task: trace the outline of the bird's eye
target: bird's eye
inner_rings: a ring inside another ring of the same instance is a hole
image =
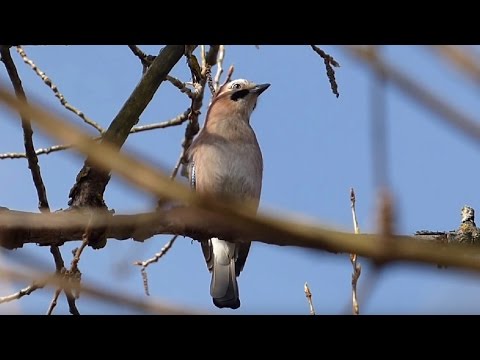
[[[232,85],[232,89],[236,90],[241,88],[241,87],[240,83],[235,83],[233,84]]]

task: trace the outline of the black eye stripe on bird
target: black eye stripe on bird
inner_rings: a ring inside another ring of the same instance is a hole
[[[239,99],[243,98],[250,93],[248,89],[244,89],[235,92],[230,96],[231,100],[236,101]]]
[[[268,88],[271,84],[262,84],[258,85],[242,78],[231,82],[224,87],[208,109],[204,126],[193,142],[188,152],[187,157],[189,163],[188,174],[191,186],[199,192],[253,200],[258,207],[262,188],[263,162],[261,151],[255,134],[250,124],[250,116],[255,108],[258,96]],[[208,269],[212,275],[210,287],[210,292],[214,305],[220,308],[225,307],[235,309],[240,306],[240,300],[237,279],[243,269],[249,253],[252,239],[238,239],[242,242],[229,242],[215,237],[201,243],[201,247]]]

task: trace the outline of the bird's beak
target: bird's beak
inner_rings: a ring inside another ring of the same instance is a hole
[[[265,84],[259,84],[254,87],[251,91],[256,94],[259,95],[265,91],[265,90],[271,85],[267,83]]]

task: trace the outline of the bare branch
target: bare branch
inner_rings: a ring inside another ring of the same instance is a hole
[[[147,54],[142,51],[138,46],[134,45],[128,45],[128,46],[135,56],[137,56],[141,61],[143,65],[144,62],[148,62],[147,58]]]
[[[351,282],[352,288],[352,309],[354,315],[359,315],[359,305],[357,295],[357,286],[358,280],[361,274],[361,265],[357,261],[357,254],[350,254],[350,260],[352,264],[353,268],[352,278]],[[352,187],[350,193],[351,206],[354,229],[355,234],[360,234],[360,230],[356,214],[356,210],[355,206],[356,200],[355,193]]]
[[[146,131],[149,131],[157,129],[161,129],[180,125],[187,121],[191,110],[187,109],[184,113],[180,114],[174,118],[166,121],[146,125],[136,126],[130,130],[130,134],[134,134]],[[35,152],[36,155],[47,155],[53,152],[55,152],[69,149],[73,146],[70,144],[64,144],[60,145],[55,145],[47,148],[37,149]],[[5,159],[11,159],[26,158],[26,153],[5,153],[0,155],[0,160]],[[101,139],[100,137],[96,137],[91,139],[97,141]]]
[[[24,144],[29,167],[37,193],[39,203],[38,205],[41,212],[48,212],[50,211],[45,188],[38,163],[38,159],[35,153],[33,141],[33,132],[30,121],[27,117],[21,116],[24,140]],[[19,99],[26,101],[26,96],[21,81],[14,63],[11,57],[9,48],[5,46],[1,46],[0,53],[16,94]]]
[[[57,288],[55,291],[52,299],[47,310],[46,315],[52,315],[55,308],[56,307],[59,296],[61,294],[62,290],[61,288]]]
[[[50,247],[50,251],[54,259],[56,267],[56,273],[59,274],[65,269],[64,263],[59,247],[55,245],[53,245]]]
[[[131,131],[130,129],[130,134],[133,134],[138,133],[143,131],[147,131],[157,129],[163,129],[168,127],[181,125],[186,121],[188,120],[188,116],[190,113],[190,109],[188,109],[184,111],[184,112],[177,116],[172,119],[158,123],[138,126],[133,127]]]
[[[168,75],[166,76],[166,80],[167,80],[171,83],[183,93],[184,93],[191,99],[193,99],[195,97],[195,93],[190,89],[187,86],[187,85],[178,79],[172,76]]]
[[[138,261],[134,262],[134,266],[135,265],[141,266],[141,272],[143,280],[145,292],[148,297],[149,295],[148,280],[147,276],[146,269],[150,264],[158,262],[170,249],[172,247],[178,236],[179,235],[174,235],[162,249],[151,258],[147,260],[143,261]]]
[[[16,47],[18,53],[22,58],[24,62],[32,68],[32,69],[42,80],[54,93],[55,97],[57,97],[62,105],[68,110],[80,117],[83,121],[94,128],[102,134],[105,130],[97,123],[93,120],[88,117],[81,111],[76,108],[69,103],[67,101],[64,96],[59,90],[58,88],[46,74],[30,59],[28,57],[25,51],[20,45]]]
[[[201,312],[176,305],[169,304],[163,301],[149,301],[127,295],[122,292],[108,290],[104,287],[92,286],[94,285],[77,284],[73,283],[58,275],[49,275],[43,274],[39,271],[33,271],[29,273],[20,272],[15,270],[0,267],[0,272],[17,281],[32,281],[35,283],[44,283],[50,287],[61,288],[65,290],[76,291],[80,291],[84,294],[94,298],[122,306],[126,306],[144,312],[158,314],[201,314]]]
[[[331,86],[332,92],[336,95],[337,99],[339,97],[338,86],[336,82],[335,76],[335,72],[333,68],[334,67],[340,67],[339,63],[330,55],[326,53],[315,45],[310,45],[315,52],[321,57],[324,59],[324,63],[326,68],[327,74]]]
[[[73,250],[74,257],[73,257],[70,268],[69,270],[65,271],[64,275],[72,284],[80,285],[81,277],[81,273],[78,267],[78,265],[82,253],[90,241],[90,237],[92,233],[91,229],[92,223],[92,215],[90,215],[90,218],[85,230],[84,234],[82,236],[82,243],[80,247]],[[79,290],[69,289],[65,289],[65,293],[69,307],[69,310],[72,315],[80,315],[80,314],[76,306],[76,299],[78,299],[80,295]]]
[[[315,315],[315,311],[312,299],[312,295],[309,287],[306,281],[304,285],[304,290],[307,300],[309,304],[310,312],[311,315]]]
[[[33,284],[13,294],[7,296],[1,297],[0,298],[0,304],[8,302],[22,298],[24,296],[29,295],[33,292],[44,287],[44,285],[37,284]]]
[[[213,83],[213,81],[211,73],[211,66],[207,67],[206,73],[205,75],[207,79],[207,83],[211,93],[211,95],[214,95],[215,93],[215,89]]]
[[[133,53],[133,54],[139,58],[141,62],[143,67],[142,74],[146,74],[145,73],[148,69],[154,60],[155,60],[156,56],[152,55],[148,55],[141,50],[140,49],[140,48],[135,45],[128,45],[128,46]]]
[[[414,237],[391,235],[391,248],[385,248],[383,236],[368,234],[354,234],[322,228],[318,225],[302,221],[293,221],[287,217],[273,217],[259,213],[255,220],[231,216],[226,212],[227,204],[221,213],[179,207],[168,210],[135,215],[108,215],[101,212],[95,214],[93,230],[99,225],[106,228],[106,236],[111,239],[124,240],[132,238],[142,242],[145,238],[139,236],[147,230],[153,234],[176,234],[199,240],[203,240],[215,236],[234,242],[239,238],[250,238],[263,243],[282,246],[294,246],[342,253],[354,253],[379,261],[412,261],[453,266],[480,271],[480,247],[472,245],[460,245],[453,242],[449,243],[443,241],[445,234],[432,236],[422,235]],[[39,214],[10,211],[0,211],[0,245],[10,249],[20,247],[26,243],[37,243],[41,245],[49,245],[53,242],[61,243],[80,240],[90,217],[80,212],[70,211],[47,214]],[[234,205],[240,209],[242,205]]]
[[[205,86],[209,76],[211,68],[215,63],[219,49],[219,45],[212,45],[206,55],[204,47],[202,44],[202,67],[200,77],[200,82],[197,84],[195,96],[192,100],[191,109],[189,116],[189,122],[185,131],[185,136],[182,145],[182,149],[180,157],[180,161],[176,166],[174,170],[173,178],[175,177],[181,164],[185,164],[186,161],[185,156],[195,136],[199,130],[199,125],[198,118],[203,102]],[[189,63],[192,73],[196,70]],[[159,204],[163,201],[161,198]]]
[[[227,84],[229,82],[230,82],[232,76],[234,71],[234,67],[232,64],[229,68],[228,73],[227,71],[227,76],[224,81],[222,85],[219,87],[221,88]]]
[[[220,45],[218,54],[217,59],[217,70],[214,81],[214,91],[216,94],[220,86],[220,79],[223,72],[223,63],[225,55],[225,45]]]
[[[169,72],[180,59],[184,53],[185,46],[181,45],[168,45],[161,49],[159,54],[148,68],[141,80],[125,103],[104,134],[100,143],[109,143],[118,151],[122,147],[134,125],[137,123],[140,116]],[[69,197],[70,197],[69,206],[73,208],[80,207],[97,207],[101,209],[107,209],[103,197],[106,187],[110,179],[110,171],[108,167],[97,168],[93,166],[91,157],[88,157],[77,176],[77,180],[70,192]],[[89,245],[96,249],[103,248],[106,244],[106,239],[101,229],[90,237]]]

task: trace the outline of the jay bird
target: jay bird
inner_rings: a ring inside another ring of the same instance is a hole
[[[256,106],[258,98],[271,84],[256,84],[244,79],[237,79],[224,84],[216,93],[208,109],[204,125],[187,152],[187,163],[185,168],[191,186],[195,191],[229,197],[233,197],[240,200],[249,199],[254,201],[255,209],[258,209],[262,185],[263,163],[262,154],[255,134],[250,124],[250,117]],[[227,308],[236,309],[240,307],[239,293],[237,279],[244,267],[250,248],[251,242],[245,239],[235,243],[215,238],[201,242],[201,248],[211,276],[210,292],[214,305],[220,308]]]

